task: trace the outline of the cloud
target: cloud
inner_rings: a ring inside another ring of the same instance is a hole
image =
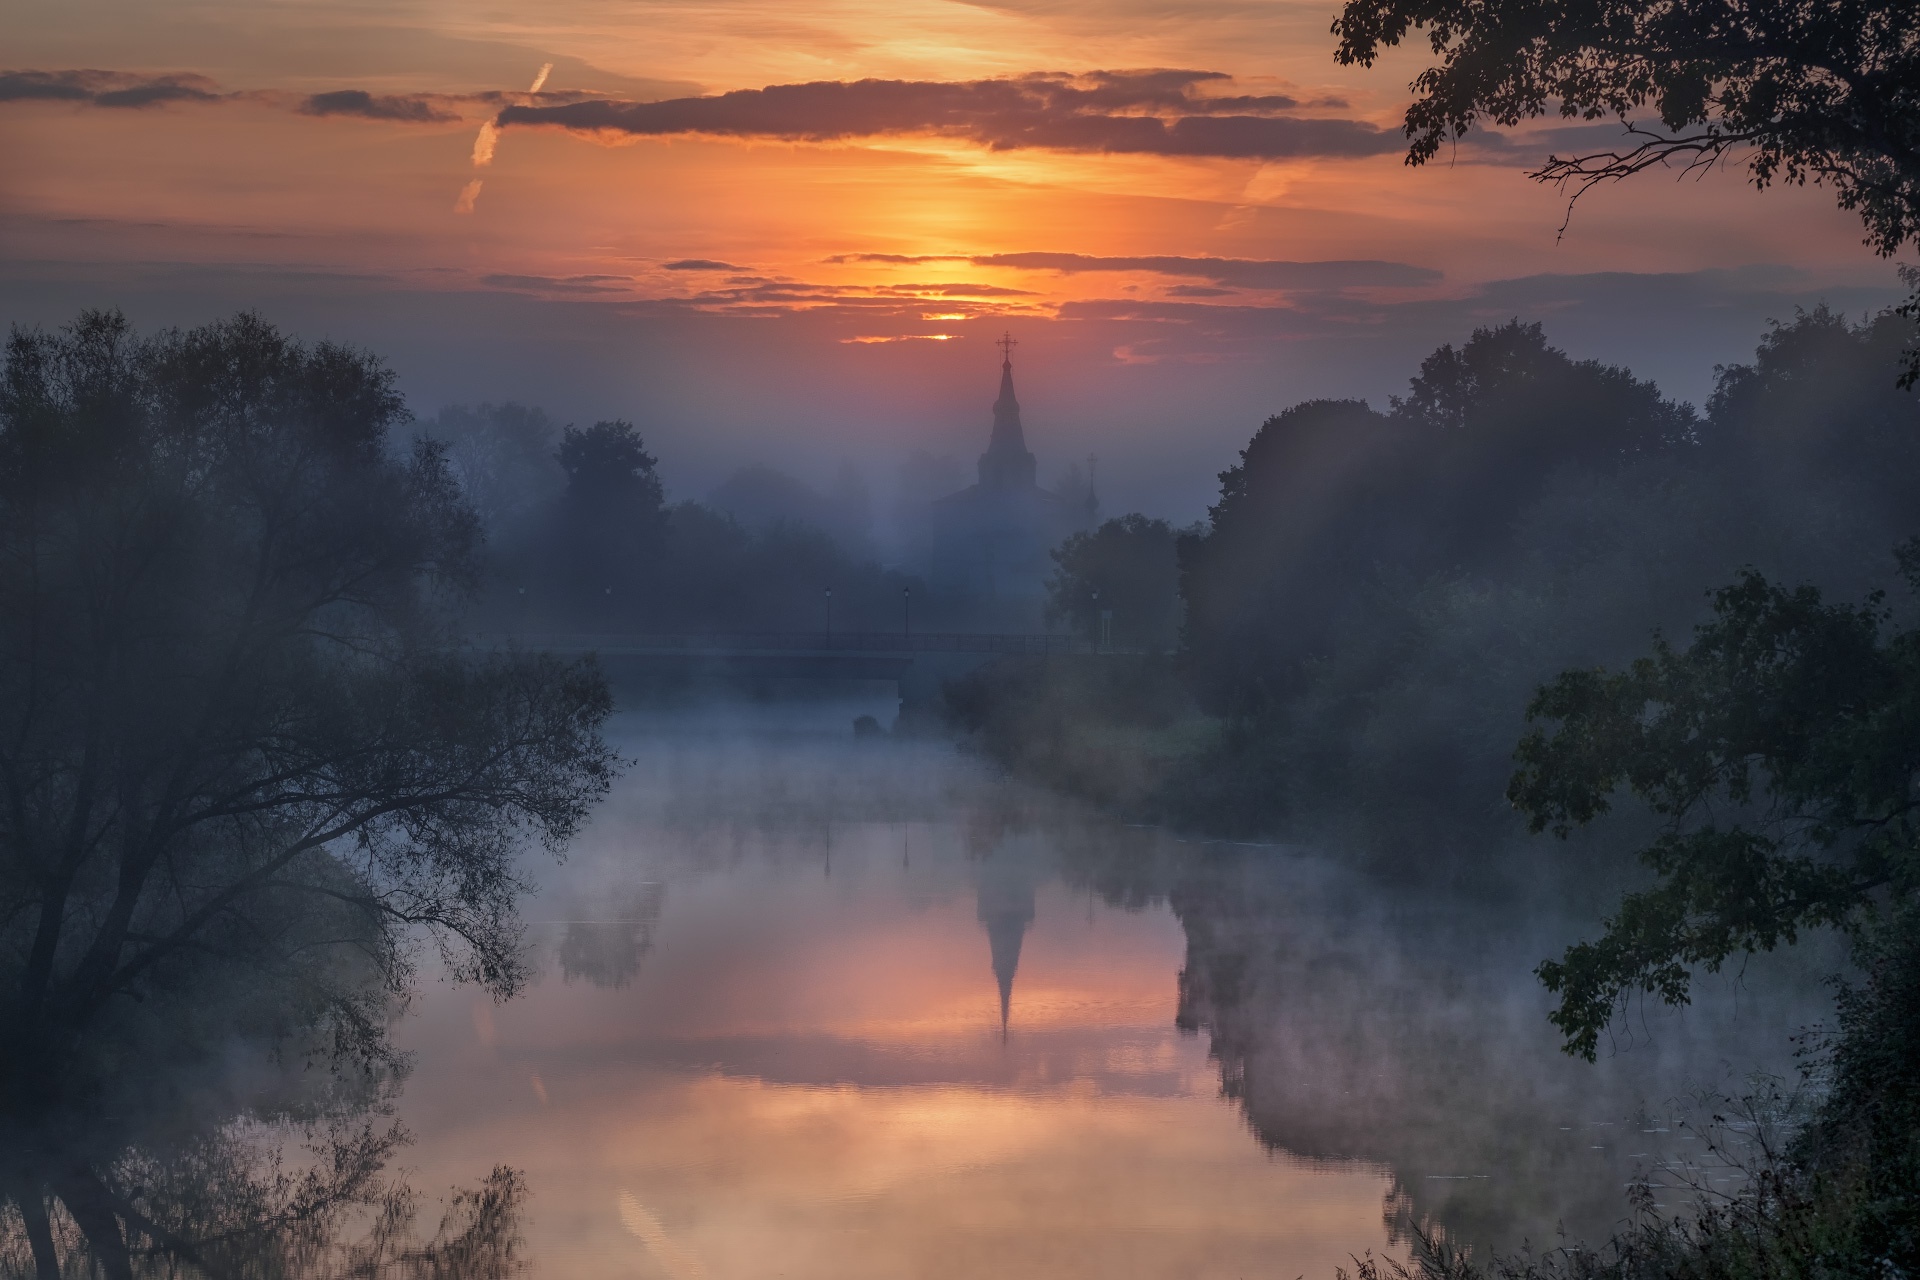
[[[1434,284],[1443,278],[1439,271],[1404,263],[1378,260],[1298,261],[1157,255],[1137,256],[1099,256],[1046,250],[982,255],[858,253],[835,255],[825,260],[829,264],[871,263],[893,265],[915,265],[937,262],[962,262],[981,267],[1050,271],[1066,274],[1093,272],[1135,272],[1206,280],[1220,286],[1274,289],[1334,289],[1360,287],[1409,287]],[[1190,291],[1183,296],[1209,296]]]
[[[184,73],[150,76],[118,72],[84,69],[55,71],[18,70],[0,71],[0,102],[43,100],[76,102],[110,108],[140,108],[178,101],[217,101],[223,97],[215,83],[202,76]]]
[[[975,297],[1037,297],[1036,291],[971,282],[944,282],[940,283],[910,283],[882,286],[876,292],[886,295],[899,296]]]
[[[445,109],[437,99],[424,95],[374,95],[362,90],[341,90],[310,95],[298,109],[300,113],[312,116],[351,116],[380,121],[439,123],[459,120],[458,115]]]
[[[1287,94],[1221,96],[1207,91],[1229,80],[1220,72],[1172,70],[1077,74],[1039,73],[1013,78],[950,82],[869,80],[778,85],[717,95],[642,102],[595,99],[561,105],[509,105],[496,117],[501,125],[534,125],[642,136],[696,135],[815,142],[914,134],[956,138],[998,150],[1033,148],[1108,154],[1144,154],[1271,159],[1302,156],[1353,157],[1397,152],[1405,146],[1403,135],[1362,121],[1286,114],[1302,105]]]
[[[572,294],[590,294],[624,293],[632,286],[631,277],[618,275],[592,274],[561,277],[509,274],[489,274],[481,278],[481,283],[496,288],[520,291],[553,292]]]
[[[1443,277],[1439,271],[1408,264],[1375,260],[1296,261],[1169,256],[1100,256],[1055,252],[1023,252],[970,257],[974,265],[1071,273],[1092,272],[1143,272],[1208,280],[1218,285],[1275,289],[1333,289],[1349,287],[1404,287],[1436,283]]]
[[[965,262],[970,260],[967,254],[912,255],[891,253],[847,253],[830,256],[822,261],[827,264],[871,263],[913,265],[935,262]]]
[[[706,259],[684,259],[662,263],[662,269],[672,271],[740,271],[745,269],[732,264],[718,260]]]

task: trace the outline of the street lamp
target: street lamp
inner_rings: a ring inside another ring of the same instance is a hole
[[[832,641],[832,589],[828,587],[824,589],[827,647],[831,647]]]
[[[1091,594],[1094,615],[1096,626],[1093,640],[1095,651],[1099,652],[1099,634],[1098,627],[1099,611],[1098,607],[1100,596],[1100,591],[1096,587]]]
[[[911,636],[911,593],[910,586],[904,586],[903,591],[903,636],[909,640]]]

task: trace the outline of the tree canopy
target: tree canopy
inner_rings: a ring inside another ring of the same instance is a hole
[[[1561,1002],[1552,1017],[1572,1051],[1593,1058],[1600,1034],[1634,991],[1685,1004],[1694,966],[1717,970],[1730,956],[1772,949],[1817,926],[1860,927],[1878,912],[1909,910],[1920,882],[1920,630],[1889,630],[1889,612],[1877,594],[1860,606],[1828,604],[1813,587],[1782,589],[1751,570],[1714,596],[1714,615],[1683,650],[1664,642],[1622,671],[1566,671],[1535,695],[1528,719],[1553,723],[1524,737],[1508,795],[1536,831],[1568,832],[1607,813],[1623,786],[1659,816],[1665,828],[1639,855],[1657,878],[1654,887],[1625,896],[1598,941],[1578,944],[1539,971]],[[1920,589],[1919,541],[1900,552],[1909,580]]]
[[[1048,582],[1048,619],[1068,621],[1081,635],[1099,637],[1103,613],[1111,616],[1111,642],[1121,648],[1172,649],[1178,641],[1180,605],[1175,529],[1166,522],[1135,513],[1106,521],[1097,528],[1073,534],[1050,553],[1057,567]]]
[[[478,525],[431,441],[399,456],[390,435],[406,414],[389,370],[362,351],[294,342],[254,316],[141,338],[116,314],[86,313],[61,333],[14,332],[0,377],[0,1020],[0,1195],[58,1194],[85,1229],[109,1276],[127,1276],[128,1203],[92,1156],[141,1141],[138,1125],[181,1070],[207,1066],[240,1037],[389,1075],[401,1065],[385,1040],[389,1013],[407,992],[418,938],[431,937],[454,972],[504,994],[525,976],[515,915],[523,844],[565,845],[609,783],[616,760],[598,733],[611,702],[595,668],[541,657],[468,654],[453,642],[446,608],[477,580]]]
[[[1550,157],[1532,176],[1582,190],[1666,164],[1707,165],[1743,155],[1754,184],[1817,182],[1831,186],[1841,207],[1859,213],[1871,248],[1886,257],[1920,236],[1920,27],[1907,0],[1599,0],[1578,4],[1532,0],[1490,5],[1473,0],[1349,0],[1333,25],[1339,62],[1366,66],[1422,28],[1436,62],[1412,81],[1416,99],[1407,110],[1408,164],[1423,164],[1483,119],[1508,127],[1550,113],[1582,120],[1617,119],[1630,130],[1625,144]],[[1920,348],[1909,348],[1904,382],[1920,374]]]

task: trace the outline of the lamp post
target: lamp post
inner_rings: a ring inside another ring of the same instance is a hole
[[[905,586],[903,590],[903,637],[910,640],[911,636],[911,593],[910,586]]]
[[[827,647],[832,648],[832,591],[831,587],[824,588]]]
[[[1093,640],[1095,652],[1099,652],[1100,647],[1098,622],[1099,612],[1098,608],[1100,596],[1100,591],[1096,587],[1091,594],[1096,626]]]

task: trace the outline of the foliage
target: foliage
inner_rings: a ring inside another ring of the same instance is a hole
[[[1719,0],[1601,0],[1579,5],[1533,0],[1490,6],[1467,0],[1349,0],[1333,26],[1339,62],[1366,66],[1422,28],[1436,62],[1413,80],[1416,101],[1407,110],[1408,164],[1429,162],[1449,139],[1463,137],[1482,116],[1507,127],[1555,110],[1564,118],[1619,120],[1631,139],[1618,148],[1549,158],[1533,177],[1585,189],[1673,162],[1701,168],[1744,153],[1753,183],[1831,183],[1841,208],[1859,212],[1873,250],[1888,257],[1920,235],[1920,35],[1904,0],[1753,0],[1732,6]],[[1920,376],[1920,348],[1909,355],[1902,386]],[[1635,123],[1643,111],[1658,118],[1658,130]]]
[[[1599,942],[1581,944],[1541,968],[1541,977],[1563,1000],[1553,1016],[1572,1050],[1591,1058],[1600,1033],[1628,993],[1639,990],[1683,1004],[1692,965],[1715,970],[1731,955],[1775,948],[1811,926],[1849,926],[1883,900],[1906,901],[1920,888],[1920,838],[1914,780],[1920,768],[1920,631],[1886,632],[1887,613],[1876,596],[1860,607],[1829,605],[1809,586],[1788,592],[1751,571],[1715,595],[1715,616],[1683,651],[1657,639],[1654,652],[1621,672],[1568,671],[1541,690],[1529,708],[1530,720],[1555,722],[1552,733],[1536,728],[1521,741],[1509,796],[1535,830],[1566,831],[1606,813],[1623,785],[1662,818],[1666,829],[1639,856],[1658,877],[1656,887],[1626,896]],[[1920,542],[1902,554],[1911,574],[1920,574]]]
[[[198,1136],[163,1155],[141,1150],[122,1157],[103,1181],[127,1190],[113,1197],[111,1210],[129,1225],[125,1238],[93,1221],[90,1209],[25,1196],[0,1213],[0,1277],[95,1276],[102,1270],[153,1280],[198,1276],[227,1280],[502,1280],[527,1272],[520,1229],[528,1188],[519,1172],[500,1165],[475,1187],[453,1189],[430,1237],[418,1230],[422,1198],[414,1189],[384,1172],[403,1137],[398,1129],[342,1126],[311,1135],[296,1171],[285,1166],[281,1132],[233,1126]]]
[[[1555,473],[1574,466],[1603,471],[1688,448],[1695,429],[1694,413],[1618,367],[1574,360],[1548,344],[1540,326],[1516,322],[1477,331],[1462,349],[1447,345],[1432,354],[1387,416],[1355,401],[1307,401],[1267,421],[1221,480],[1221,496],[1203,533],[1182,543],[1181,578],[1198,691],[1210,709],[1242,715],[1269,713],[1301,693],[1311,665],[1347,642],[1348,601],[1370,590],[1383,570],[1401,581],[1436,573],[1491,570],[1511,550],[1513,523],[1545,493]]]
[[[565,474],[569,499],[597,511],[622,510],[644,516],[653,516],[663,507],[664,493],[656,471],[657,459],[646,452],[641,437],[633,425],[623,420],[602,420],[583,430],[565,427],[556,458]]]
[[[1072,657],[1000,658],[943,685],[942,712],[948,726],[974,751],[1016,772],[1137,816],[1154,815],[1168,766],[1210,730],[1196,715],[1184,686],[1168,658],[1158,655],[1080,655]]]
[[[1610,1239],[1597,1243],[1573,1241],[1540,1253],[1526,1252],[1477,1263],[1436,1232],[1418,1231],[1408,1264],[1369,1257],[1356,1260],[1355,1280],[1827,1280],[1905,1276],[1920,1270],[1920,1054],[1920,932],[1909,915],[1870,948],[1865,985],[1842,993],[1838,1038],[1825,1058],[1831,1088],[1795,1132],[1780,1132],[1779,1119],[1794,1121],[1803,1101],[1772,1084],[1745,1098],[1726,1100],[1712,1127],[1715,1165],[1654,1170],[1666,1188],[1691,1193],[1692,1206],[1677,1215],[1661,1213],[1646,1182],[1630,1189],[1631,1221]],[[1739,1175],[1738,1190],[1726,1193],[1702,1173],[1716,1168]]]
[[[406,414],[388,371],[369,355],[333,345],[301,346],[254,316],[140,339],[117,314],[87,313],[61,333],[14,332],[0,388],[0,884],[0,1142],[14,1161],[0,1175],[16,1198],[50,1184],[122,1277],[106,1240],[127,1221],[94,1153],[131,1147],[183,1073],[209,1068],[239,1038],[380,1077],[402,1065],[385,1039],[388,1016],[409,987],[418,937],[430,938],[455,973],[505,995],[525,977],[514,910],[523,844],[563,848],[609,783],[616,761],[598,733],[610,700],[594,667],[511,653],[478,658],[451,643],[447,608],[478,580],[479,527],[432,441],[397,460],[388,442]]]
[[[623,419],[597,422],[587,429],[565,428],[555,457],[566,477],[565,489],[549,515],[547,527],[530,549],[536,566],[531,576],[543,580],[552,603],[575,613],[633,608],[631,569],[658,559],[667,523],[663,486],[656,472],[656,459],[646,452],[637,429]]]
[[[1165,651],[1177,642],[1180,616],[1175,530],[1166,522],[1135,513],[1107,521],[1097,528],[1072,535],[1050,553],[1057,567],[1048,583],[1048,621],[1067,620],[1080,635],[1100,636],[1102,614],[1111,614],[1111,643],[1118,647]]]
[[[1205,530],[1179,545],[1186,618],[1182,666],[1203,708],[1227,721],[1202,758],[1178,767],[1165,795],[1171,813],[1217,834],[1332,838],[1337,847],[1401,867],[1487,868],[1527,847],[1503,794],[1531,693],[1564,668],[1630,662],[1654,627],[1685,632],[1707,615],[1706,589],[1747,565],[1855,598],[1884,583],[1887,547],[1920,530],[1920,407],[1874,373],[1897,352],[1906,330],[1891,314],[1854,324],[1820,307],[1771,328],[1750,363],[1722,367],[1704,416],[1620,370],[1561,356],[1533,326],[1508,325],[1435,352],[1386,414],[1354,401],[1307,401],[1266,422],[1223,482]]]
[[[891,631],[905,625],[903,592],[918,588],[918,580],[875,563],[865,532],[865,500],[855,472],[843,470],[839,501],[830,505],[847,518],[825,521],[828,501],[771,468],[744,468],[714,495],[721,505],[666,501],[663,480],[637,429],[625,421],[605,421],[584,430],[566,427],[557,453],[543,465],[566,479],[521,520],[502,524],[490,567],[490,588],[476,610],[482,625],[492,628],[605,632],[818,631],[827,626],[827,591],[832,590],[834,629]],[[921,625],[946,621],[923,592],[916,592],[915,617]]]
[[[731,516],[745,527],[758,531],[777,525],[807,526],[825,531],[853,556],[869,559],[873,555],[871,537],[872,503],[864,478],[850,463],[841,464],[830,492],[822,492],[795,477],[770,466],[758,463],[740,467],[708,495],[705,505]]]
[[[429,423],[416,424],[415,435],[431,438],[443,444],[450,471],[491,540],[523,535],[528,521],[555,498],[565,479],[554,458],[557,430],[544,411],[510,402],[444,406]]]

